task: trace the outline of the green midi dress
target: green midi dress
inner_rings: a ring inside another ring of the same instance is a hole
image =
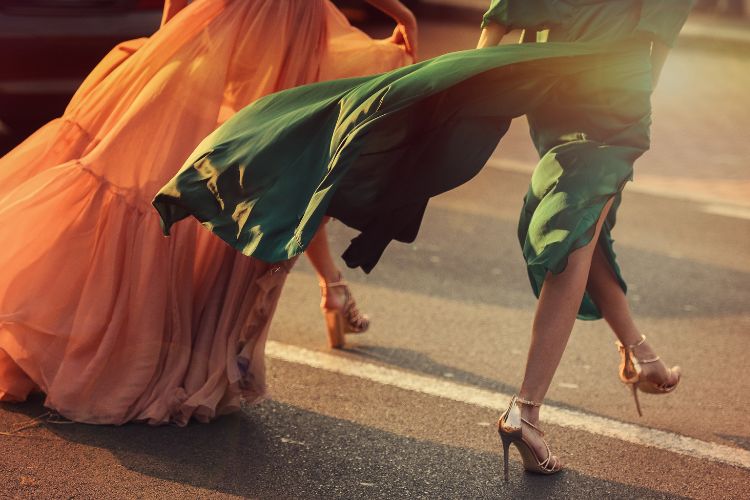
[[[249,105],[205,139],[176,175],[156,196],[153,203],[162,218],[165,235],[174,223],[191,215],[241,253],[273,263],[302,253],[326,214],[360,231],[343,256],[348,265],[370,272],[391,240],[414,241],[429,198],[465,183],[480,171],[515,117],[528,115],[532,138],[541,158],[523,202],[518,232],[533,290],[538,295],[547,272],[561,273],[571,252],[591,241],[596,222],[608,200],[615,198],[599,239],[624,291],[626,286],[614,257],[611,233],[624,184],[632,178],[633,162],[649,148],[651,77],[650,50],[655,40],[672,46],[689,12],[691,0],[494,0],[483,20],[523,29],[540,43],[525,43],[452,53],[380,75],[318,83],[273,94]],[[589,295],[584,296],[578,317],[593,320],[601,316]]]

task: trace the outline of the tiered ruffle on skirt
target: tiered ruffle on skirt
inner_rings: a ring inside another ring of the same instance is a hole
[[[270,321],[293,259],[274,265],[241,255],[196,224],[185,224],[165,239],[150,201],[161,186],[171,177],[199,142],[236,111],[264,94],[322,79],[362,75],[394,68],[409,61],[402,48],[386,41],[373,41],[351,26],[327,0],[275,1],[197,0],[150,38],[126,42],[113,49],[84,82],[62,117],[49,123],[0,160],[0,382],[0,401],[21,401],[33,390],[46,393],[46,405],[73,420],[92,423],[120,424],[131,420],[185,425],[191,417],[204,422],[239,407],[241,396],[253,402],[265,394],[263,351]]]

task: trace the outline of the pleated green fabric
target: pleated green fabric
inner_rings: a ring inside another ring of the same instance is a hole
[[[569,253],[591,241],[595,223],[608,200],[615,197],[618,206],[623,185],[632,178],[633,162],[649,147],[650,101],[650,45],[655,38],[672,43],[689,10],[689,2],[678,2],[682,8],[648,10],[649,1],[622,0],[600,1],[495,0],[483,21],[533,29],[550,29],[549,43],[512,45],[453,53],[381,75],[314,84],[268,96],[242,110],[202,142],[175,177],[159,192],[154,201],[167,235],[172,224],[193,215],[219,237],[246,255],[273,262],[287,259],[302,252],[327,214],[360,231],[343,256],[349,266],[372,270],[390,240],[412,241],[416,236],[429,198],[466,182],[480,171],[515,117],[527,114],[540,159],[523,202],[518,231],[533,290],[538,294],[547,273],[564,270]],[[611,210],[600,240],[622,286],[626,288],[615,259],[611,236],[617,206]],[[582,319],[600,318],[600,313],[587,295],[578,314]]]

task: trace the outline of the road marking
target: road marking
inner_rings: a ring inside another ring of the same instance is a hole
[[[528,162],[510,159],[490,158],[485,165],[496,170],[508,171],[516,173],[530,174],[534,171],[535,164]]]
[[[750,207],[744,207],[727,205],[717,204],[709,204],[704,207],[703,211],[710,214],[718,215],[735,218],[750,220]]]
[[[274,341],[268,341],[266,351],[267,357],[357,378],[410,391],[495,410],[500,413],[505,410],[511,395],[487,390],[450,381],[374,364],[350,359],[339,355],[325,353]],[[700,440],[670,432],[648,428],[578,411],[545,405],[544,414],[545,423],[607,437],[630,443],[743,468],[750,469],[750,451]]]
[[[681,31],[681,36],[686,37],[697,37],[728,42],[732,42],[738,45],[744,43],[750,43],[750,35],[744,26],[738,27],[723,25],[721,27],[713,25],[712,23],[706,23],[698,21],[688,21],[683,27]]]
[[[651,185],[646,181],[628,183],[626,188],[628,192],[633,192],[672,199],[699,203],[701,211],[709,214],[750,220],[750,204],[746,205],[727,203],[725,199],[721,199],[711,194],[685,190],[667,190],[660,183]],[[534,168],[534,164],[529,162],[503,158],[491,158],[487,163],[488,167],[496,170],[530,175]],[[750,198],[746,201],[750,203]]]

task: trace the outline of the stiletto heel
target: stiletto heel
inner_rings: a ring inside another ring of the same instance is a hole
[[[629,386],[632,392],[637,411],[640,417],[641,415],[642,417],[642,412],[640,407],[638,395],[638,383],[636,382],[634,383],[630,383]]]
[[[504,479],[506,482],[509,481],[509,451],[510,445],[512,441],[501,434],[500,435],[501,439],[503,448],[503,453],[504,475]]]
[[[366,314],[362,314],[357,308],[356,303],[345,281],[339,277],[338,281],[320,284],[322,297],[321,306],[326,322],[329,346],[332,348],[342,348],[345,344],[345,334],[361,334],[368,330],[370,322],[369,318]],[[344,294],[344,302],[340,308],[333,308],[327,307],[327,299],[328,290],[335,287],[343,288]]]
[[[509,481],[509,449],[511,444],[515,445],[521,456],[524,468],[527,472],[549,475],[556,473],[563,469],[557,457],[553,455],[547,443],[542,439],[547,451],[546,459],[540,460],[534,449],[526,440],[523,435],[523,428],[524,424],[543,437],[544,433],[536,426],[522,417],[518,405],[541,406],[541,403],[526,400],[514,395],[507,410],[503,413],[498,422],[498,432],[502,441],[504,458],[504,480]]]
[[[632,391],[638,415],[642,416],[638,395],[638,391],[651,394],[666,394],[672,392],[677,386],[681,380],[681,371],[679,366],[675,366],[669,369],[668,381],[664,383],[660,384],[648,379],[644,374],[642,369],[642,365],[659,361],[660,357],[657,356],[653,358],[644,360],[639,360],[634,353],[634,349],[643,344],[646,340],[645,335],[641,335],[640,341],[633,345],[625,345],[616,341],[621,357],[619,372],[620,380],[629,387]],[[669,381],[673,378],[676,373],[676,380],[670,384]]]

